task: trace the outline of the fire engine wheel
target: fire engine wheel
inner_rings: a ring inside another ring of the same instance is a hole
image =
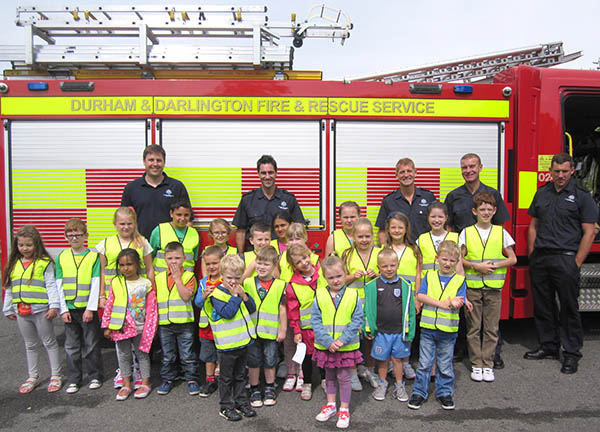
[[[303,44],[303,40],[300,38],[294,38],[293,41],[293,46],[297,48],[300,48]]]

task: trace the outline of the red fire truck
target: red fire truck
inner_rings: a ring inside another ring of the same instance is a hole
[[[519,66],[497,74],[492,84],[377,82],[330,82],[310,79],[238,79],[259,76],[256,72],[233,72],[211,79],[190,78],[199,74],[183,71],[154,70],[153,79],[144,79],[144,71],[79,72],[75,79],[61,79],[60,74],[49,74],[47,80],[21,73],[0,81],[0,116],[4,129],[0,136],[1,168],[0,212],[4,228],[0,233],[3,266],[12,233],[26,222],[36,224],[52,252],[66,246],[62,229],[67,218],[79,217],[87,222],[91,246],[114,232],[112,217],[125,184],[143,173],[141,157],[144,146],[157,143],[167,150],[166,173],[186,183],[194,209],[196,226],[201,232],[203,246],[211,243],[206,235],[207,222],[216,217],[232,218],[242,194],[259,186],[255,163],[262,154],[273,154],[279,165],[277,184],[295,194],[308,221],[310,248],[322,253],[328,235],[338,224],[335,211],[340,203],[350,199],[360,204],[363,214],[375,221],[382,198],[397,187],[394,170],[397,159],[410,156],[417,165],[417,185],[430,189],[442,201],[450,191],[463,183],[458,159],[467,152],[480,154],[484,167],[480,179],[502,192],[512,219],[505,225],[515,238],[518,264],[510,269],[503,295],[502,319],[531,317],[533,311],[526,250],[527,210],[538,187],[550,180],[549,165],[552,154],[569,150],[577,159],[577,176],[598,196],[597,175],[600,152],[600,72],[553,69]],[[600,310],[596,265],[600,258],[600,244],[595,244],[583,269],[582,310]],[[315,78],[300,73],[295,78]],[[280,74],[291,78],[292,71]]]

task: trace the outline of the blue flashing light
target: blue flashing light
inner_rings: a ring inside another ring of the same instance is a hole
[[[46,82],[32,82],[28,83],[28,89],[31,91],[47,91],[48,89],[48,83]]]
[[[473,92],[473,86],[471,85],[455,85],[454,87],[454,91],[455,93],[468,94],[472,94]]]

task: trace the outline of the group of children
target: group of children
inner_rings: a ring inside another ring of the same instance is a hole
[[[315,420],[325,422],[337,413],[337,428],[348,428],[350,421],[349,408],[352,390],[361,390],[360,376],[372,386],[374,400],[386,399],[389,368],[396,379],[392,396],[416,410],[427,400],[429,383],[435,373],[436,397],[444,409],[454,409],[453,350],[458,328],[460,307],[466,306],[467,339],[474,381],[493,381],[493,354],[497,339],[501,292],[507,267],[516,263],[512,237],[500,226],[491,225],[496,200],[487,192],[475,194],[473,210],[478,222],[459,234],[446,231],[447,211],[442,203],[432,203],[427,210],[431,230],[412,242],[408,217],[399,212],[391,214],[385,224],[386,243],[376,247],[371,221],[360,217],[360,207],[354,202],[344,202],[338,211],[343,226],[332,233],[326,244],[326,257],[323,261],[307,247],[306,226],[293,222],[285,211],[275,216],[272,227],[259,222],[249,229],[253,251],[241,253],[226,243],[232,229],[223,218],[212,221],[208,232],[215,242],[200,254],[198,232],[189,226],[192,208],[188,202],[173,203],[170,221],[155,227],[149,242],[137,232],[135,213],[127,207],[118,208],[113,219],[117,234],[101,241],[93,250],[84,246],[88,235],[84,222],[73,218],[65,224],[65,236],[71,247],[58,254],[55,270],[38,231],[30,224],[17,231],[4,274],[4,314],[17,322],[25,341],[29,376],[18,391],[29,394],[40,382],[36,357],[40,338],[48,352],[52,372],[48,392],[58,391],[62,385],[59,351],[51,322],[59,313],[66,325],[67,393],[76,393],[82,384],[82,346],[91,390],[102,386],[101,330],[115,343],[122,384],[115,399],[144,398],[151,392],[149,351],[158,332],[162,353],[160,395],[171,392],[180,363],[189,394],[206,397],[219,389],[220,415],[232,422],[257,415],[254,408],[276,404],[276,376],[280,346],[288,372],[282,390],[299,390],[302,401],[312,399],[313,362],[318,368],[327,401]],[[412,343],[419,341],[419,360],[416,376],[409,362]],[[416,378],[410,398],[406,390],[403,378]],[[204,276],[198,283],[193,271],[199,258]],[[206,381],[200,386],[200,361],[205,363]],[[197,330],[200,342],[199,359],[194,349]],[[264,388],[260,387],[260,369],[264,369]],[[341,397],[339,411],[336,406],[337,386]],[[272,228],[279,238],[271,240]],[[134,364],[141,376],[134,377]]]

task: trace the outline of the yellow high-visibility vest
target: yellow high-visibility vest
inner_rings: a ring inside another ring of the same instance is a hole
[[[231,297],[230,293],[226,293],[217,287],[205,302],[206,311],[213,334],[215,345],[218,350],[227,350],[244,347],[249,344],[252,339],[256,338],[255,330],[250,315],[243,301],[232,319],[226,319],[221,316],[218,320],[214,320],[213,315],[214,307],[211,301],[211,297],[224,302],[228,302]]]
[[[86,308],[88,304],[91,286],[92,276],[94,266],[99,258],[99,254],[88,249],[78,265],[71,248],[62,251],[57,258],[62,270],[62,288],[66,301],[73,301],[73,305],[77,308]]]
[[[165,254],[164,250],[167,244],[174,242],[179,242],[183,245],[185,260],[183,264],[184,270],[194,272],[195,264],[194,249],[198,247],[200,239],[197,229],[186,227],[183,241],[180,242],[175,230],[169,221],[168,222],[159,224],[160,242],[160,246],[153,261],[153,265],[156,272],[162,272],[167,270],[167,265],[165,259]]]
[[[159,319],[159,325],[167,325],[172,323],[179,324],[194,322],[194,314],[192,304],[192,300],[185,301],[182,299],[176,286],[174,284],[169,291],[168,282],[168,271],[160,272],[156,277],[157,300]],[[195,279],[194,273],[185,270],[181,276],[183,284],[187,285],[192,278],[194,278],[194,288],[197,286]]]
[[[258,288],[260,283],[257,276],[253,278],[247,278],[244,282],[243,287],[246,293],[252,297],[256,305],[256,311],[251,315],[252,321],[255,327],[257,336],[263,339],[276,340],[278,334],[280,329],[279,308],[285,289],[286,283],[279,279],[274,279],[263,300],[261,300],[258,292]]]
[[[473,225],[465,228],[465,245],[467,252],[465,259],[473,263],[479,263],[488,261],[497,262],[507,259],[503,254],[503,227],[499,225],[492,225],[486,244],[484,245],[479,233],[476,227]],[[486,275],[477,272],[471,268],[466,269],[466,273],[467,287],[477,289],[485,287],[499,289],[503,288],[507,267],[496,269],[492,274]]]
[[[452,333],[457,332],[459,323],[459,315],[458,310],[454,311],[447,309],[438,308],[427,304],[423,304],[420,327]],[[465,276],[454,274],[443,289],[438,271],[434,270],[426,273],[427,289],[427,296],[440,300],[456,297],[459,290],[465,280]]]
[[[21,259],[16,260],[14,267],[11,273],[11,278],[10,287],[12,291],[12,303],[48,304],[48,299],[44,275],[46,269],[50,263],[49,258],[41,258],[31,262],[27,268],[24,268]]]
[[[340,338],[347,327],[351,322],[354,311],[356,309],[359,297],[356,289],[346,287],[344,294],[336,307],[329,290],[322,286],[317,288],[316,293],[316,300],[322,316],[322,323],[325,330],[333,339],[334,341]],[[339,348],[339,351],[351,351],[359,349],[360,343],[358,331],[351,342]],[[324,351],[328,350],[328,347],[321,346],[315,339],[314,348]]]

